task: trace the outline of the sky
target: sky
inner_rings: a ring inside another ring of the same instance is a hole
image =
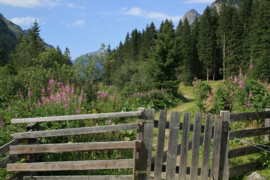
[[[106,46],[110,45],[112,49],[117,47],[120,41],[124,42],[127,32],[130,32],[136,28],[141,31],[147,27],[145,26],[153,21],[157,29],[158,29],[162,21],[166,19],[171,19],[176,27],[181,17],[190,10],[194,9],[201,15],[206,7],[211,5],[214,0],[135,0],[74,0],[0,0],[0,12],[5,18],[22,27],[23,30],[30,28],[36,19],[40,27],[40,34],[42,39],[47,43],[55,47],[59,45],[63,52],[67,46],[71,53],[71,59],[74,60],[80,55],[99,50],[103,42]]]

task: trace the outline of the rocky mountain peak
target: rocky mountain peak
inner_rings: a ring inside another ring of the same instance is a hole
[[[186,12],[184,16],[183,15],[182,20],[183,22],[186,17],[190,25],[195,21],[197,15],[197,19],[198,17],[199,19],[200,15],[196,10],[192,9],[190,11]]]

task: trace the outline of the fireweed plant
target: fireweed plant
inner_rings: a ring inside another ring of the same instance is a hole
[[[10,134],[20,132],[24,132],[26,124],[11,124],[11,119],[20,118],[56,116],[82,114],[89,114],[113,112],[136,111],[140,107],[159,109],[164,108],[168,108],[181,102],[181,99],[177,98],[172,98],[163,88],[160,90],[154,90],[147,92],[138,92],[125,96],[112,91],[98,91],[95,100],[89,103],[86,98],[86,92],[84,92],[84,88],[79,86],[77,87],[61,82],[56,82],[52,77],[49,81],[48,85],[40,89],[40,99],[33,99],[31,89],[29,89],[26,95],[19,91],[16,97],[5,110],[0,110],[0,146],[12,140]],[[126,141],[136,139],[135,131],[121,131],[115,132],[66,136],[43,138],[41,143],[70,143],[83,142]],[[69,161],[80,160],[103,159],[123,159],[132,158],[133,152],[129,150],[115,150],[111,151],[98,151],[80,152],[68,153],[44,154],[42,162],[57,161]],[[44,122],[39,124],[46,130],[84,127],[110,125],[129,123],[136,122],[138,118],[111,118],[84,120],[64,121]],[[73,174],[130,174],[132,170],[108,170],[104,171],[91,171],[87,172],[83,171],[77,171]],[[57,172],[58,175],[70,174],[72,172]],[[9,177],[5,170],[3,175],[3,177]],[[2,155],[2,157],[6,156],[8,152]]]

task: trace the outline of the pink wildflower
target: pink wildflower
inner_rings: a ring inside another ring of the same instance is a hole
[[[195,80],[198,78],[194,77],[194,81]]]
[[[231,81],[233,78],[231,75],[230,77]]]
[[[234,82],[236,85],[238,81],[238,79],[235,79]]]
[[[62,82],[58,82],[58,86],[59,88],[63,86]]]
[[[246,106],[247,107],[251,107],[251,104],[247,103]]]
[[[108,124],[111,124],[112,122],[113,121],[109,120]]]
[[[43,93],[45,93],[45,89],[43,87],[42,92]]]
[[[121,158],[121,151],[118,156],[118,158]]]
[[[80,102],[84,99],[83,98],[81,95],[79,98],[79,102]]]
[[[249,95],[249,98],[253,98],[253,94],[251,92]]]
[[[75,112],[75,114],[79,114],[80,112],[80,110],[78,108]]]
[[[222,83],[225,83],[225,80],[223,80]]]
[[[23,100],[24,98],[24,97],[21,93],[20,96]]]
[[[45,97],[42,97],[42,101],[45,101]]]
[[[71,94],[74,94],[74,90],[71,90]]]
[[[30,107],[30,111],[33,111],[33,109],[34,108]]]
[[[68,98],[67,101],[70,102],[70,98]]]
[[[68,106],[68,104],[65,104],[64,106],[65,110]]]
[[[29,89],[28,93],[28,97],[31,97],[32,95],[31,91]]]
[[[84,93],[84,90],[82,88],[81,93]]]
[[[46,102],[49,103],[51,102],[50,99],[47,99]]]
[[[251,65],[249,66],[252,71],[253,68],[253,64],[249,64]]]
[[[49,84],[50,86],[55,84],[55,80],[54,79],[50,79],[49,82]]]
[[[70,87],[67,85],[65,88],[66,92],[70,92]]]
[[[47,91],[51,91],[51,88],[49,87],[47,87]]]

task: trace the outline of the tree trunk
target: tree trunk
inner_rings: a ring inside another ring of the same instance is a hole
[[[207,83],[209,80],[209,68],[207,66]]]
[[[225,33],[223,33],[223,80],[225,80]]]

